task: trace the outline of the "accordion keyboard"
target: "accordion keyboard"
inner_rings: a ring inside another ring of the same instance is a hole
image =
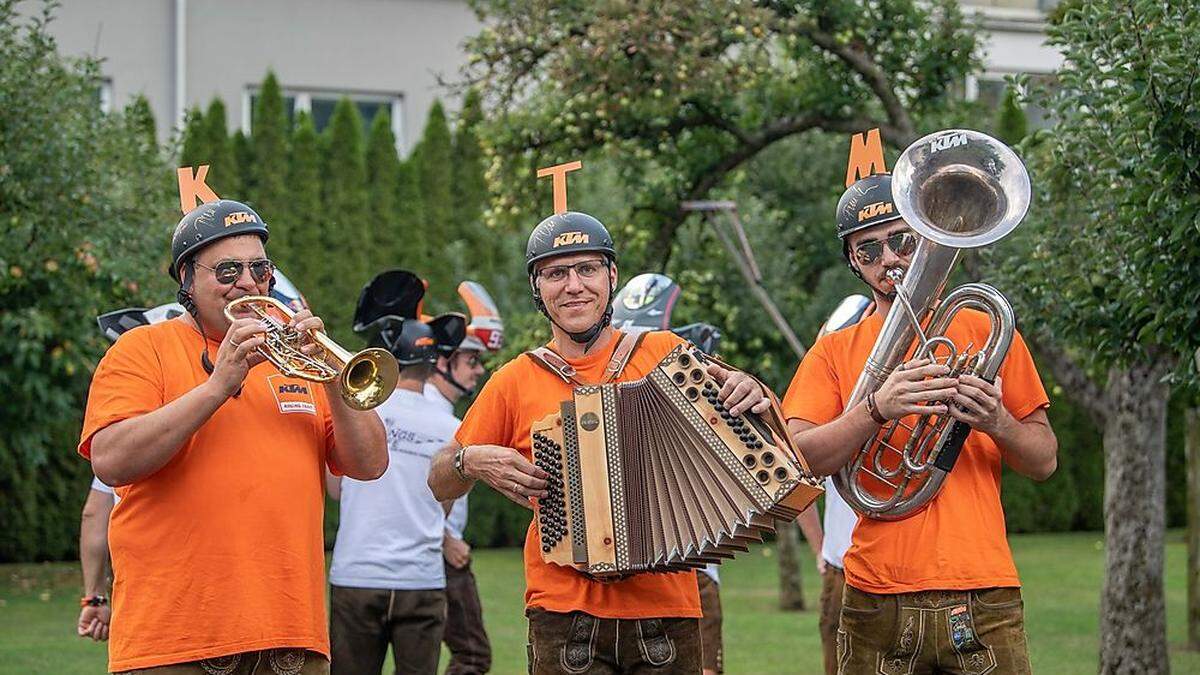
[[[538,501],[536,521],[544,560],[603,577],[637,572],[686,570],[730,558],[774,529],[776,519],[792,520],[822,492],[792,443],[776,406],[762,414],[733,415],[719,400],[720,385],[707,373],[708,357],[690,345],[680,345],[641,380],[606,385],[577,387],[556,413],[536,422],[531,429],[534,463],[551,475],[547,496]]]

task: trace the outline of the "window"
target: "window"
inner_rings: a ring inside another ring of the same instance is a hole
[[[396,138],[397,152],[403,156],[407,150],[403,130],[403,96],[399,94],[383,94],[311,89],[307,90],[284,88],[283,95],[289,124],[293,122],[297,112],[305,111],[310,114],[318,132],[323,131],[330,121],[337,103],[344,97],[348,97],[356,106],[363,119],[364,134],[368,133],[375,115],[381,111],[387,111],[391,118],[392,131]],[[242,129],[248,135],[252,133],[253,110],[258,100],[258,87],[252,87],[244,91],[243,100]]]

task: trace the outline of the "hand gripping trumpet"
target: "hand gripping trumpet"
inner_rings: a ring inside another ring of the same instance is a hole
[[[893,199],[901,216],[921,238],[907,272],[895,268],[887,273],[896,284],[896,297],[846,407],[853,407],[881,386],[893,370],[909,358],[932,358],[951,367],[950,377],[972,374],[992,382],[1006,355],[1016,327],[1011,307],[1002,294],[990,285],[979,283],[962,284],[938,302],[960,250],[988,245],[1007,235],[1021,222],[1028,208],[1031,192],[1028,175],[1020,159],[1003,143],[977,131],[954,129],[928,135],[909,146],[896,162],[892,180]],[[892,420],[867,442],[847,465],[832,477],[839,492],[858,513],[874,519],[897,520],[917,513],[937,495],[971,428],[947,415]],[[982,311],[991,319],[991,334],[976,353],[969,344],[960,349],[943,335],[957,312],[966,308]]]
[[[223,312],[230,321],[235,320],[234,311],[241,307],[248,307],[264,321],[267,327],[264,344],[256,349],[284,375],[321,383],[340,379],[342,398],[349,407],[359,410],[369,410],[383,403],[392,393],[398,379],[398,365],[392,354],[382,348],[369,348],[354,354],[343,348],[321,331],[298,331],[288,325],[294,314],[286,305],[269,296],[245,296],[230,302]],[[300,347],[310,342],[321,348],[315,355],[305,354]]]

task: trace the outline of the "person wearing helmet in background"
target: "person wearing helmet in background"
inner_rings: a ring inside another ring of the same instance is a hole
[[[1026,673],[1030,671],[1017,573],[1007,542],[999,489],[1002,460],[1023,475],[1042,481],[1055,471],[1057,443],[1045,413],[1048,399],[1027,348],[1017,332],[994,384],[970,375],[952,378],[946,365],[915,359],[897,366],[879,389],[851,408],[846,405],[896,298],[896,285],[888,275],[890,269],[908,270],[918,239],[896,208],[889,174],[876,174],[850,184],[837,206],[837,231],[848,267],[871,289],[876,311],[848,327],[821,336],[801,361],[781,406],[794,439],[817,475],[830,475],[844,467],[885,424],[913,415],[948,415],[973,427],[941,491],[926,508],[902,520],[885,521],[859,516],[844,556],[845,583],[837,642],[838,673],[872,672],[894,663],[898,672],[985,672]],[[946,334],[958,346],[985,344],[991,322],[974,310],[957,313]]]
[[[113,489],[94,476],[81,513],[80,538],[80,554],[81,570],[84,583],[84,595],[80,597],[81,611],[76,625],[78,637],[89,637],[95,641],[108,640],[111,608],[107,591],[111,569],[108,540],[108,530],[111,513],[119,498]],[[186,310],[176,301],[149,309],[131,308],[109,312],[97,317],[98,328],[109,340],[114,341],[129,329],[173,319],[184,314]],[[302,296],[280,270],[276,268],[270,294],[296,311],[308,308]]]
[[[486,372],[484,357],[503,347],[503,324],[494,302],[481,284],[464,280],[457,289],[467,305],[471,319],[461,333],[446,327],[450,321],[462,315],[444,313],[431,322],[438,340],[439,355],[435,372],[425,387],[425,396],[451,414],[460,398],[473,395],[480,379]],[[463,536],[468,516],[468,494],[454,501],[447,516],[443,550],[446,577],[447,617],[444,640],[452,656],[444,675],[474,675],[489,672],[491,665],[491,648],[482,617],[482,608],[471,564],[471,550]]]
[[[328,673],[329,642],[325,612],[322,465],[364,481],[382,475],[388,460],[383,426],[375,412],[351,410],[342,400],[337,382],[320,385],[282,375],[257,352],[265,337],[260,319],[243,314],[230,321],[224,315],[224,307],[239,296],[268,294],[275,267],[266,256],[267,225],[249,206],[228,199],[201,204],[183,217],[173,232],[171,277],[181,284],[177,296],[186,313],[174,319],[132,329],[121,335],[99,363],[92,380],[78,451],[91,461],[95,475],[122,496],[111,517],[109,539],[114,578],[108,670],[149,672],[170,666],[172,673],[231,671],[244,662],[266,662],[294,673]],[[296,314],[292,325],[299,330],[322,329],[322,321],[305,310]]]
[[[715,326],[705,323],[694,323],[672,328],[672,313],[682,288],[665,274],[645,273],[633,278],[617,293],[613,313],[613,324],[623,329],[638,330],[670,330],[698,347],[707,354],[716,355],[722,334]],[[713,675],[724,672],[724,658],[722,632],[722,615],[719,586],[720,582],[717,564],[709,564],[699,571],[697,577],[702,613],[700,624],[703,641],[703,675]],[[816,508],[809,508],[800,514],[798,522],[805,537],[819,564],[823,537],[821,525]]]
[[[491,376],[464,417],[454,441],[436,455],[427,483],[440,500],[458,499],[479,479],[516,503],[531,508],[530,499],[545,496],[547,474],[531,463],[529,428],[534,421],[559,410],[560,401],[570,399],[574,385],[633,380],[644,376],[683,340],[667,330],[631,336],[611,326],[612,304],[618,278],[616,251],[608,231],[595,217],[579,212],[562,212],[545,219],[533,230],[526,247],[526,270],[534,303],[548,321],[553,338],[546,346],[511,359]],[[567,672],[624,673],[628,672],[697,673],[701,668],[700,609],[695,572],[639,574],[604,583],[573,569],[544,562],[537,529],[531,525],[524,548],[526,614],[529,621],[528,669],[536,675]],[[733,414],[764,411],[771,405],[766,393],[752,377],[713,364],[709,370],[723,385],[720,398]]]
[[[446,610],[445,581],[442,560],[442,539],[445,523],[445,510],[423,484],[432,455],[454,435],[458,419],[426,398],[423,391],[438,359],[433,329],[416,318],[406,318],[396,327],[379,332],[369,345],[388,349],[396,358],[401,370],[395,392],[377,409],[386,427],[391,462],[381,479],[370,481],[342,479],[331,486],[330,495],[340,501],[340,521],[330,569],[331,633],[334,675],[380,674],[388,646],[392,647],[396,674],[437,673]]]

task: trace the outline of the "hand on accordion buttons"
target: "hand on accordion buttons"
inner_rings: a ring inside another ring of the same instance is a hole
[[[721,388],[718,394],[718,399],[733,416],[738,416],[748,411],[756,413],[765,412],[770,406],[770,400],[766,395],[762,387],[754,378],[743,372],[727,370],[718,364],[712,362],[707,368],[708,374],[714,378]]]
[[[929,359],[919,359],[903,363],[893,371],[875,394],[875,400],[879,413],[889,420],[900,419],[910,415],[946,414],[948,408],[944,403],[957,393],[957,379],[944,376],[950,371],[947,366],[933,362]]]
[[[530,497],[540,498],[546,495],[546,491],[548,474],[527,460],[514,449],[495,445],[469,446],[463,457],[464,473],[469,477],[481,480],[512,501],[527,508],[531,508]]]

